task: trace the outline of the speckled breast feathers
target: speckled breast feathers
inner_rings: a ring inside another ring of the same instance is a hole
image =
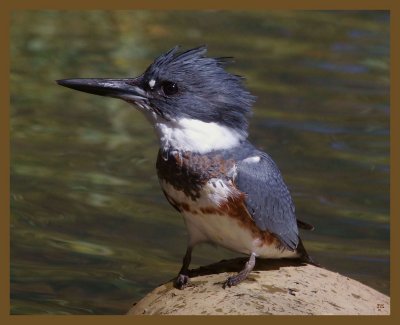
[[[217,153],[213,154],[202,155],[189,152],[173,151],[164,151],[160,150],[157,161],[157,170],[160,183],[166,197],[172,206],[184,215],[192,245],[202,242],[211,242],[239,252],[248,253],[256,251],[257,255],[274,257],[274,253],[265,252],[265,248],[276,250],[276,255],[284,249],[279,240],[270,232],[259,229],[245,206],[246,193],[240,192],[235,183],[237,165],[235,159],[226,159]]]

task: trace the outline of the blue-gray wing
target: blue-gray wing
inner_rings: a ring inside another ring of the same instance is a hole
[[[265,153],[258,151],[255,156],[241,160],[237,162],[237,174],[235,180],[236,185],[238,189],[246,194],[245,203],[249,213],[254,220],[258,228],[264,231],[266,230],[276,235],[287,248],[294,250],[297,246],[299,241],[297,224],[295,214],[295,208],[289,191],[283,180],[279,170],[271,158]]]

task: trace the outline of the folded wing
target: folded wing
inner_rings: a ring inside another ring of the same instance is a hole
[[[237,174],[235,180],[236,185],[238,189],[246,194],[245,203],[249,213],[254,220],[258,228],[264,231],[268,231],[276,235],[281,241],[284,246],[291,250],[295,250],[299,242],[298,230],[294,205],[288,189],[283,180],[279,170],[271,158],[266,154],[262,152],[257,152],[257,155],[242,160],[237,163]]]

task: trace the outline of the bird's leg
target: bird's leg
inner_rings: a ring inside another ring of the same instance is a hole
[[[179,289],[182,289],[186,287],[189,281],[189,266],[191,261],[192,247],[189,246],[186,251],[186,253],[183,259],[183,263],[180,271],[175,281],[175,287]]]
[[[237,274],[228,278],[224,283],[223,286],[224,290],[225,289],[227,285],[229,287],[234,286],[246,279],[249,274],[253,269],[255,265],[256,259],[256,254],[253,252],[250,257],[248,261],[246,263],[244,268]]]

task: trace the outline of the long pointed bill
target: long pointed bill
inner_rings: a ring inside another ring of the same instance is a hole
[[[75,79],[56,80],[58,84],[72,89],[92,94],[123,99],[130,102],[133,102],[137,104],[145,102],[148,100],[146,92],[140,87],[141,77],[136,78],[116,79],[110,79],[102,78],[98,79],[94,78],[85,79],[81,78]]]

